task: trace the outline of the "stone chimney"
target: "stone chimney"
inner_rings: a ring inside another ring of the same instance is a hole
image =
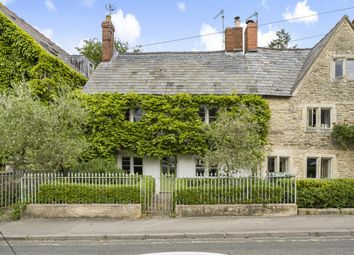
[[[239,18],[238,16],[234,18],[235,26],[235,27],[225,29],[225,51],[227,52],[242,51],[243,45],[243,29],[240,24],[240,16]]]
[[[102,29],[102,60],[103,62],[107,62],[111,60],[113,56],[114,52],[114,35],[115,29],[113,24],[111,20],[111,16],[107,14],[105,22],[104,20],[101,25]]]
[[[253,20],[249,20],[246,22],[247,26],[245,32],[245,52],[253,51],[257,51],[258,44],[257,43],[257,37],[258,29],[257,22],[256,24]]]

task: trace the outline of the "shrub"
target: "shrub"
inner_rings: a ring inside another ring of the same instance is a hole
[[[344,179],[322,180],[302,180],[297,180],[297,203],[299,208],[354,208],[354,179]]]
[[[123,173],[123,170],[119,169],[115,161],[105,159],[97,158],[98,159],[93,159],[86,162],[83,162],[79,164],[72,168],[71,168],[70,172],[77,173]]]
[[[255,203],[260,204],[275,203],[279,203],[286,199],[287,193],[284,193],[280,187],[269,185],[266,190],[261,189],[261,184],[253,184],[252,188],[248,187],[239,187],[219,186],[219,188],[213,187],[212,185],[208,185],[200,187],[193,187],[189,188],[176,192],[175,196],[175,200],[177,204],[191,205],[200,204],[248,204]]]
[[[59,184],[55,185],[45,184],[40,186],[38,194],[38,203],[65,203],[69,204],[80,203],[119,203],[123,204],[136,203],[140,203],[140,185],[131,186],[121,185],[103,185],[105,186],[94,184],[89,185],[85,184],[80,184],[71,183],[67,184]]]
[[[19,220],[22,216],[25,210],[26,210],[26,206],[28,206],[24,203],[18,203],[14,204],[11,208],[10,216],[11,220]]]

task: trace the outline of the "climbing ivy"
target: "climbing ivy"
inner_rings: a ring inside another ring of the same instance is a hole
[[[345,125],[347,124],[340,125],[338,124],[334,126],[332,134],[332,138],[336,144],[345,149],[352,148],[354,147],[354,125]]]
[[[141,156],[145,155],[161,157],[182,154],[203,155],[208,148],[208,143],[205,132],[206,126],[202,121],[198,113],[201,106],[221,108],[225,108],[235,112],[240,105],[245,105],[251,109],[257,122],[262,126],[261,135],[262,142],[266,144],[269,126],[270,110],[265,100],[258,96],[250,95],[241,96],[235,95],[198,95],[194,96],[187,94],[165,95],[112,94],[97,94],[95,95],[81,95],[83,101],[90,111],[87,129],[87,137],[91,145],[91,150],[85,157],[90,158],[100,157],[105,158],[114,158],[118,151],[122,149],[128,150]],[[131,122],[126,119],[126,113],[132,108],[140,108],[145,112],[140,122]]]
[[[30,36],[0,12],[0,92],[7,90],[14,84],[26,81],[29,83],[33,92],[45,100],[49,100],[58,92],[59,88],[81,88],[86,82],[86,78],[58,58],[50,54],[46,51]]]

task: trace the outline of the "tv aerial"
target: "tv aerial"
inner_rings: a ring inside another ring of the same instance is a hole
[[[111,17],[112,12],[116,10],[116,8],[113,4],[109,3],[110,4],[106,4],[105,8],[108,12]]]
[[[223,34],[222,45],[222,48],[225,42],[225,37],[224,32],[225,28],[223,27],[225,27],[224,22],[225,18],[224,9],[221,9],[217,15],[213,18],[215,20],[216,19],[220,16],[222,20],[222,30]]]

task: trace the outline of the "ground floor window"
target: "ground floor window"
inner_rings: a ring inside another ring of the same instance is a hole
[[[161,173],[165,175],[165,174],[176,175],[177,163],[177,158],[174,156],[170,156],[172,157],[166,157],[162,158],[161,163]]]
[[[268,156],[267,159],[267,172],[270,173],[288,173],[289,171],[289,157],[281,156]]]
[[[218,174],[218,166],[217,164],[213,165],[207,167],[203,161],[201,160],[196,160],[196,176],[217,176]]]
[[[332,173],[332,158],[328,158],[322,157],[324,158],[318,157],[309,157],[307,158],[306,173],[306,177],[309,178],[330,178]]]
[[[137,174],[142,175],[143,173],[143,159],[139,157],[131,156],[127,155],[123,155],[122,158],[122,169],[127,173],[133,174]]]

